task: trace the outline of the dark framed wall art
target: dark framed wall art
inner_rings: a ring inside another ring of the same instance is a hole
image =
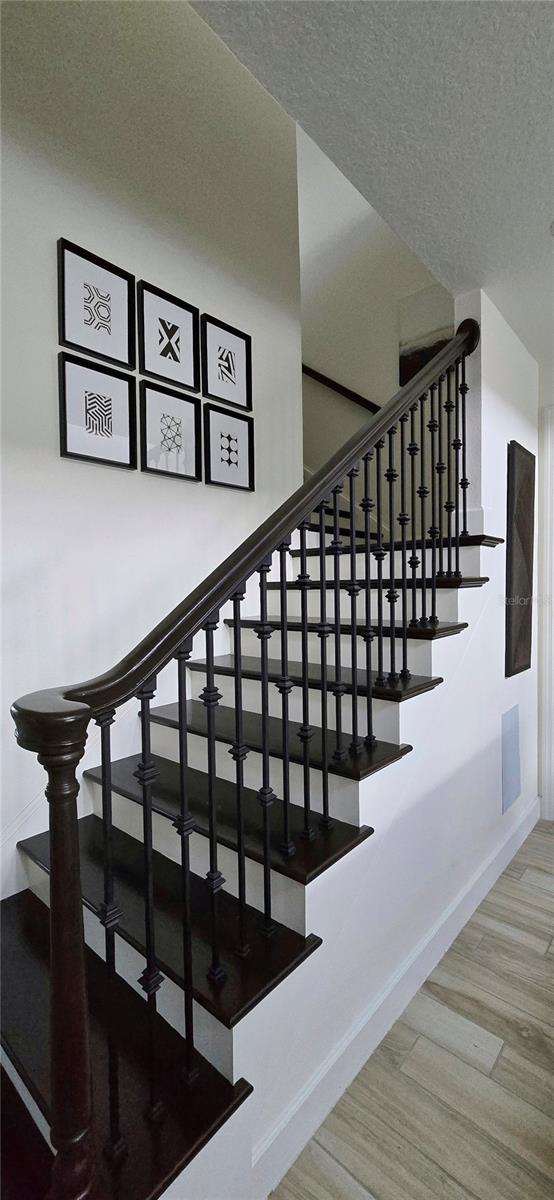
[[[535,456],[514,440],[508,446],[507,497],[506,578],[505,671],[506,678],[530,668],[531,663],[532,640],[533,576]]]
[[[139,364],[142,373],[154,378],[175,384],[193,392],[200,391],[199,310],[186,302],[140,280],[138,287]]]
[[[206,314],[202,314],[202,358],[203,392],[208,397],[248,411],[252,411],[252,341],[249,335]]]
[[[96,366],[91,362],[62,352],[59,356],[60,449],[62,456],[135,470],[137,463],[135,379],[130,376],[105,366]]]
[[[133,369],[135,365],[135,277],[105,260],[62,238],[58,242],[58,306],[59,340],[63,346]]]
[[[201,402],[199,398],[185,396],[181,393],[141,380],[140,389],[141,470],[191,480],[201,480],[202,472],[201,439]]]
[[[226,409],[207,403],[204,407],[204,430],[205,482],[215,485],[253,491],[254,487],[254,453],[253,422],[251,418],[232,413]]]

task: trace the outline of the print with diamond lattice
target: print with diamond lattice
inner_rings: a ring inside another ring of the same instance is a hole
[[[162,413],[160,419],[160,444],[162,449],[170,452],[173,451],[179,452],[182,448],[182,419],[174,416],[170,414]]]
[[[113,433],[112,416],[112,397],[89,391],[85,391],[84,401],[85,405],[85,422],[86,432],[103,437],[111,438]]]
[[[219,345],[217,362],[218,370],[218,379],[223,382],[228,382],[236,385],[237,380],[236,371],[236,356],[234,352]]]
[[[180,362],[180,330],[179,326],[163,319],[159,317],[158,336],[158,343],[160,356],[178,363]]]
[[[238,438],[228,433],[220,433],[220,445],[221,461],[230,466],[234,466],[238,468],[239,462],[239,457]]]
[[[83,281],[84,293],[83,305],[84,309],[84,324],[97,330],[103,330],[111,337],[111,293],[100,291],[96,286]]]

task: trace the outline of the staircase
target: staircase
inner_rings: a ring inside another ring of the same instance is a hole
[[[443,680],[435,667],[446,640],[462,645],[467,622],[461,618],[460,595],[487,583],[480,560],[500,540],[467,530],[466,396],[465,361],[479,341],[478,325],[468,320],[440,353],[114,669],[86,684],[23,696],[12,708],[19,744],[37,754],[48,775],[49,829],[20,843],[30,888],[3,902],[2,1043],[11,1077],[29,1105],[14,1111],[24,1145],[26,1120],[36,1133],[31,1111],[56,1152],[50,1184],[52,1200],[104,1197],[145,1200],[159,1196],[248,1100],[252,1085],[236,1075],[235,1054],[242,1032],[254,1020],[271,1040],[272,1020],[263,1016],[270,995],[321,951],[322,938],[308,927],[310,887],[351,855],[364,854],[374,829],[364,820],[374,788],[389,786],[387,771],[412,752],[402,736],[409,702],[423,697],[431,723]],[[111,728],[120,709],[135,697],[139,707],[138,752],[113,758]],[[84,771],[82,786],[88,812],[77,817],[77,770],[93,720],[100,731],[100,765]],[[173,703],[156,703],[157,680],[163,671],[176,673]]]

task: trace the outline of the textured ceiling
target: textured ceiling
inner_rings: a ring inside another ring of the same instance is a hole
[[[441,3],[387,0],[268,0],[203,0],[193,6],[268,90],[302,126],[448,289],[456,294],[476,286],[485,287],[534,354],[546,363],[552,343],[554,243],[548,229],[554,216],[553,80],[554,4],[486,0],[445,0]]]

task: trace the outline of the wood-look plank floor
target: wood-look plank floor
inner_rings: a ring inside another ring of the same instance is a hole
[[[273,1194],[273,1200],[554,1200],[554,824],[540,821],[501,877]]]

